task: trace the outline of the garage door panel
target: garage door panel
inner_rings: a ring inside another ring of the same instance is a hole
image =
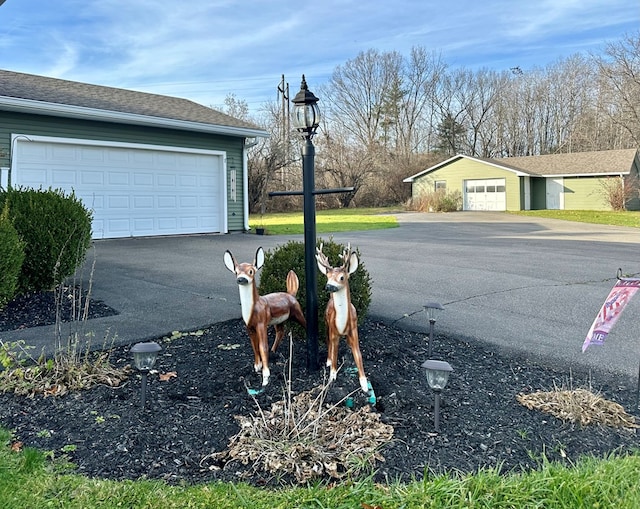
[[[12,175],[14,184],[36,188],[59,187],[68,192],[73,191],[93,213],[93,238],[110,238],[167,234],[222,232],[225,224],[223,217],[225,194],[220,192],[224,183],[224,167],[222,155],[184,152],[175,149],[118,147],[87,141],[82,144],[69,140],[16,142],[16,159]]]
[[[505,179],[476,179],[464,181],[464,203],[463,210],[488,211],[502,211],[506,210]]]

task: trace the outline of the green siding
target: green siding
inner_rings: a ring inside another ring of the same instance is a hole
[[[229,231],[244,230],[244,195],[242,170],[243,166],[242,158],[244,138],[179,130],[84,120],[69,119],[58,117],[0,111],[0,167],[8,167],[10,159],[10,146],[11,134],[29,134],[33,135],[146,144],[223,151],[227,154],[227,181],[229,186],[229,172],[235,169],[237,174],[236,185],[236,201],[231,200],[227,188],[227,199],[228,227]]]
[[[602,182],[607,177],[566,177],[563,179],[564,191],[564,210],[610,210],[611,208],[608,204],[605,198],[602,186]]]
[[[412,184],[412,195],[415,199],[425,192],[432,192],[436,181],[446,181],[447,191],[459,191],[464,197],[464,180],[481,179],[504,178],[506,187],[506,210],[521,210],[520,178],[514,173],[482,162],[463,158],[453,161],[445,166],[418,178]]]

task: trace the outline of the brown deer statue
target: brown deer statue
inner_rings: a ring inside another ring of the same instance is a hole
[[[262,386],[267,386],[270,375],[269,365],[268,326],[275,325],[276,338],[270,351],[275,352],[284,335],[284,322],[291,318],[306,328],[306,321],[300,305],[295,297],[300,283],[294,270],[289,271],[286,281],[287,292],[277,292],[259,296],[257,288],[256,277],[258,270],[264,265],[264,253],[263,248],[259,247],[252,263],[237,263],[231,252],[227,250],[224,254],[224,263],[227,269],[236,275],[240,297],[242,317],[252,344],[254,355],[254,368],[257,374],[262,370]]]
[[[327,329],[327,346],[328,350],[327,365],[330,369],[330,382],[337,378],[337,360],[340,338],[345,335],[347,343],[351,350],[358,371],[360,386],[364,392],[369,392],[368,382],[364,370],[360,348],[357,324],[357,311],[351,302],[349,286],[349,276],[357,270],[359,263],[357,253],[350,251],[350,244],[342,254],[342,265],[338,267],[332,267],[327,257],[322,251],[323,245],[316,249],[316,257],[318,268],[327,278],[325,289],[331,293],[325,312],[325,317]]]

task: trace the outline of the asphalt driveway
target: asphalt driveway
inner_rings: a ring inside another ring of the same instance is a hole
[[[595,366],[632,377],[626,383],[634,383],[640,359],[640,295],[632,301],[602,347],[590,347],[584,355],[580,349],[591,323],[615,281],[617,268],[640,277],[640,230],[489,213],[462,212],[449,214],[399,214],[401,226],[395,229],[333,235],[335,241],[358,247],[373,281],[373,296],[369,315],[411,330],[428,331],[428,323],[422,304],[436,300],[446,308],[436,324],[436,336],[439,332],[493,343],[498,348],[513,349],[563,364]],[[106,336],[128,343],[158,337],[175,330],[194,330],[212,323],[240,317],[240,305],[234,277],[225,269],[222,259],[224,251],[229,248],[239,261],[251,260],[258,246],[270,249],[293,238],[302,240],[302,236],[259,236],[244,234],[227,234],[96,241],[81,278],[93,282],[93,296],[121,312],[116,316],[91,320],[80,333],[95,332],[95,342]],[[53,327],[41,327],[2,334],[3,340],[22,339],[39,348],[53,346]],[[64,326],[71,333],[78,325]]]

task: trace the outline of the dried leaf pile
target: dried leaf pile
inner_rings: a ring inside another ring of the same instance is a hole
[[[635,429],[639,427],[635,422],[634,417],[628,414],[621,405],[606,399],[586,389],[576,389],[574,390],[558,390],[547,392],[537,392],[529,394],[519,394],[515,397],[521,404],[530,409],[534,409],[549,413],[562,420],[583,425],[596,424],[619,428]]]
[[[392,426],[382,423],[379,415],[367,406],[352,411],[343,405],[324,405],[325,387],[301,393],[293,398],[287,398],[272,404],[271,411],[260,410],[255,416],[235,416],[241,427],[240,432],[231,439],[227,450],[213,454],[203,459],[203,463],[210,459],[226,464],[236,461],[245,465],[252,463],[255,470],[275,476],[290,474],[301,484],[320,477],[340,478],[349,473],[354,474],[384,459],[380,452],[380,447],[392,439],[394,430]]]

